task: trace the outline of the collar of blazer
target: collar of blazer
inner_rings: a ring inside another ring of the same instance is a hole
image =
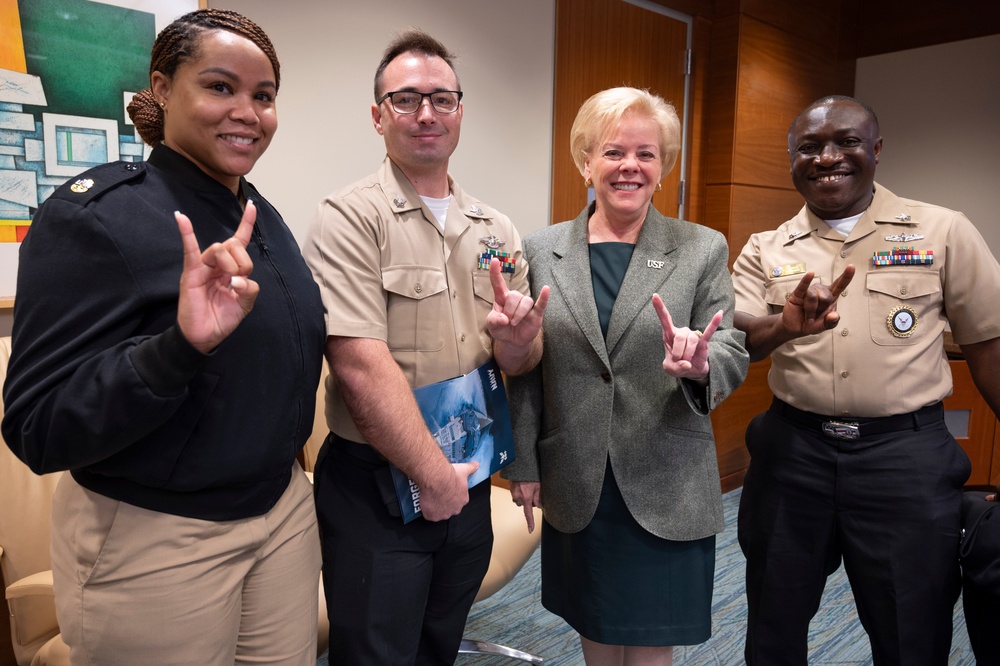
[[[606,362],[631,322],[645,306],[652,308],[651,299],[653,293],[657,292],[676,266],[670,255],[679,245],[673,226],[679,221],[664,216],[650,205],[619,293],[609,325],[606,342],[602,336],[590,276],[591,271],[587,238],[587,223],[595,208],[593,203],[585,208],[575,220],[564,223],[565,229],[560,238],[553,246],[553,253],[558,259],[553,268],[553,277],[575,319],[595,350]]]

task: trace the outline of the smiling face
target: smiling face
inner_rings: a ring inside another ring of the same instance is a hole
[[[583,175],[593,181],[597,208],[612,226],[625,226],[643,221],[662,173],[659,126],[652,118],[629,113],[623,116],[619,122],[602,141],[598,143],[586,160]]]
[[[180,64],[171,78],[156,70],[151,76],[151,86],[154,96],[164,104],[164,144],[188,158],[207,174],[236,193],[240,177],[247,174],[267,148],[277,128],[275,74],[270,60],[251,40],[224,30],[205,31],[198,41],[194,56]]]
[[[428,98],[423,98],[417,112],[410,114],[396,113],[388,99],[372,106],[372,117],[375,130],[384,137],[387,153],[396,165],[413,181],[415,176],[430,173],[438,176],[442,170],[446,173],[449,159],[458,144],[463,108],[460,103],[457,111],[447,114],[439,113],[432,107]],[[382,73],[379,97],[388,92],[409,91],[424,93],[447,90],[459,90],[456,74],[443,58],[407,51],[391,61]]]
[[[873,194],[874,176],[882,145],[876,120],[860,105],[849,100],[838,99],[820,104],[806,111],[791,127],[789,134],[790,171],[794,185],[812,211],[825,220],[841,219],[862,213],[869,207]]]

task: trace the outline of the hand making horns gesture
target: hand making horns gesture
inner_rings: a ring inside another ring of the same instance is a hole
[[[686,327],[675,328],[667,308],[658,294],[654,294],[652,298],[654,308],[661,322],[665,352],[663,368],[669,375],[679,378],[686,378],[698,381],[707,380],[709,369],[709,359],[708,346],[712,337],[722,320],[724,314],[721,310],[715,314],[703,333]]]
[[[183,271],[181,276],[177,319],[181,332],[191,345],[203,353],[210,352],[232,333],[251,310],[259,291],[259,285],[248,277],[253,268],[253,264],[246,250],[256,219],[256,206],[248,199],[239,227],[232,237],[221,243],[214,243],[202,253],[190,220],[184,213],[174,212],[184,249]]]

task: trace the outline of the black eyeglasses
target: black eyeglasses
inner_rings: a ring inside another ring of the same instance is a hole
[[[428,98],[435,111],[441,114],[448,114],[455,113],[463,96],[463,91],[437,91],[429,93],[423,93],[415,91],[396,91],[386,93],[376,103],[380,104],[388,98],[394,111],[400,114],[411,114],[416,113],[422,104],[424,98]]]

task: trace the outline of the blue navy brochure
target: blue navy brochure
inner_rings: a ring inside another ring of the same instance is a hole
[[[513,437],[507,398],[499,367],[493,358],[468,374],[414,389],[415,398],[427,425],[450,462],[479,462],[479,469],[468,478],[470,489],[514,460]],[[395,466],[390,465],[392,476],[404,523],[410,522],[421,515],[419,487]]]

